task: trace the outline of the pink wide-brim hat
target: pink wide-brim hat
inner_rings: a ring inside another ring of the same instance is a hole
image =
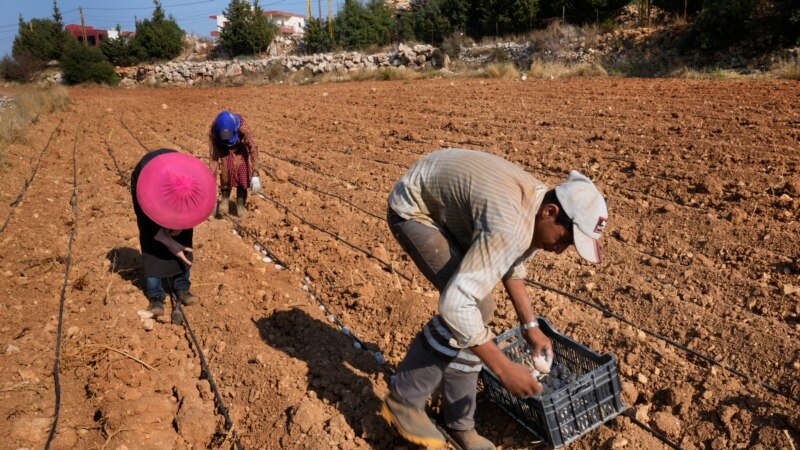
[[[208,218],[214,207],[216,200],[216,187],[212,173],[204,163],[195,157],[177,151],[156,156],[145,165],[138,178],[136,189],[137,200],[143,212],[153,221],[165,228],[180,230],[193,228]]]

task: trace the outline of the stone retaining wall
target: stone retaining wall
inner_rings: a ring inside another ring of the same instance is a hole
[[[150,85],[160,84],[187,85],[204,82],[212,82],[246,76],[257,76],[261,74],[289,73],[304,70],[314,75],[332,72],[339,73],[363,70],[372,70],[391,67],[413,69],[419,69],[433,66],[436,62],[434,56],[435,47],[428,45],[416,45],[412,47],[400,44],[395,51],[370,55],[353,52],[334,54],[322,54],[298,56],[288,55],[256,60],[237,60],[190,62],[170,62],[159,65],[150,65],[127,68],[118,68],[117,73],[122,77],[121,86],[130,86],[139,84]]]

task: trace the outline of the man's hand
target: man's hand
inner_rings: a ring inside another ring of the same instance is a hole
[[[531,371],[529,367],[525,365],[512,362],[497,346],[491,339],[483,344],[471,348],[472,350],[491,371],[495,373],[503,386],[513,395],[517,397],[527,397],[536,395],[541,392],[543,388],[535,378],[531,375]]]
[[[537,370],[542,373],[549,373],[554,357],[551,340],[543,333],[539,327],[535,327],[527,330],[523,330],[523,335],[526,340],[533,348],[534,365]]]
[[[497,374],[503,386],[513,395],[520,398],[531,397],[540,393],[544,389],[541,385],[531,374],[530,368],[525,365],[511,362],[501,372]]]
[[[154,238],[157,241],[165,245],[169,250],[169,251],[181,260],[188,266],[193,265],[186,256],[187,252],[192,252],[192,249],[181,244],[174,240],[171,236],[179,234],[180,230],[169,230],[161,228]]]

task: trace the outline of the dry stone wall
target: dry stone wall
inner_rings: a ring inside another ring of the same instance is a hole
[[[343,73],[362,70],[373,70],[392,67],[416,70],[432,66],[434,47],[429,45],[415,45],[411,47],[401,43],[396,50],[390,52],[368,55],[357,52],[297,56],[287,55],[255,60],[231,60],[194,62],[190,61],[165,63],[160,65],[150,65],[127,68],[118,68],[118,73],[122,78],[121,85],[126,86],[141,84],[147,85],[164,84],[191,85],[204,82],[213,82],[245,76],[271,75],[295,72],[303,70],[315,75],[327,73]]]

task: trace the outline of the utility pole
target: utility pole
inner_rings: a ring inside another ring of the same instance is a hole
[[[84,46],[88,46],[86,31],[84,21],[83,11],[82,7],[83,6],[79,7],[79,11],[81,26],[83,42]]]
[[[322,16],[323,18],[322,14],[321,1],[323,0],[318,0],[318,12],[319,16],[318,16],[321,21]]]
[[[332,11],[332,0],[328,0],[327,4],[328,8],[328,33],[330,38],[333,39],[334,30],[333,26]]]
[[[312,18],[311,13],[311,0],[306,0],[307,12],[307,19],[311,19]]]
[[[562,6],[562,22],[565,22],[565,6]]]

